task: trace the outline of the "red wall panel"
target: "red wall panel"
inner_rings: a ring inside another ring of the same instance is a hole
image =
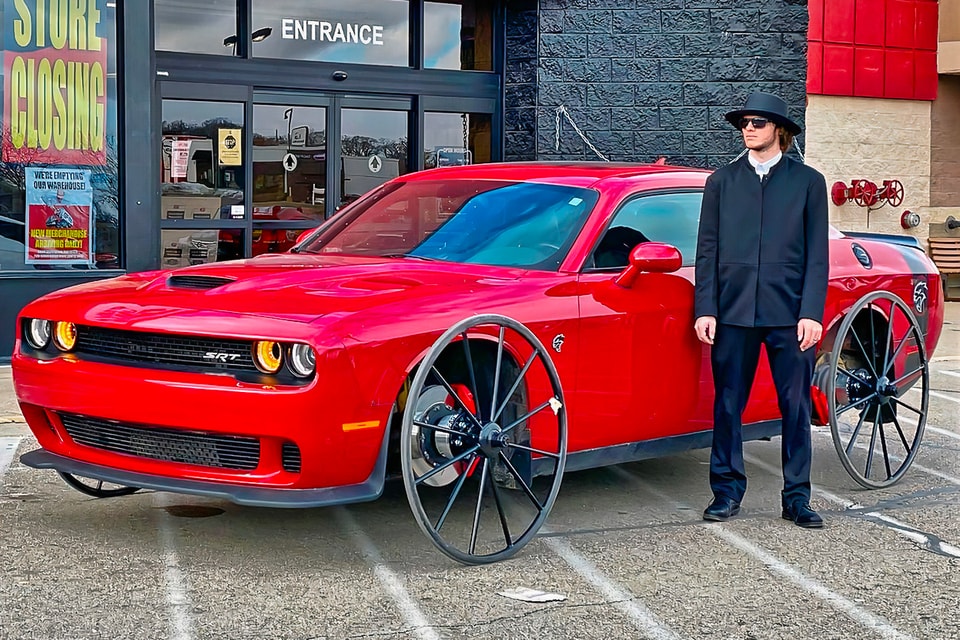
[[[854,43],[855,9],[855,0],[827,0],[824,5],[824,12],[823,41],[837,43]]]
[[[857,47],[855,50],[854,81],[853,95],[863,97],[875,97],[879,98],[884,96],[884,50],[880,48]]]
[[[914,52],[910,50],[894,50],[888,49],[885,53],[885,68],[884,72],[885,97],[910,99],[914,98]]]
[[[823,92],[832,95],[853,96],[853,88],[854,47],[850,45],[823,44],[824,53],[823,60]]]
[[[885,0],[856,0],[855,11],[855,44],[860,45],[883,46],[885,38]]]
[[[936,2],[924,1],[916,2],[915,45],[917,49],[936,51],[938,47],[938,19],[939,7]]]
[[[935,100],[938,86],[936,58],[939,5],[937,0],[809,0],[807,92],[813,94],[845,95],[923,100]]]
[[[916,19],[915,0],[888,0],[886,22],[886,47],[913,48],[915,40],[914,32]]]
[[[809,42],[807,55],[808,57],[808,64],[806,86],[806,90],[808,94],[823,94],[823,46],[821,42]]]

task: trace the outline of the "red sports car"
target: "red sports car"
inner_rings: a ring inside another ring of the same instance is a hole
[[[556,498],[563,472],[710,446],[713,393],[708,353],[693,331],[693,266],[702,188],[709,172],[661,165],[534,163],[443,168],[395,178],[344,209],[284,254],[119,277],[49,294],[22,309],[13,362],[14,383],[23,412],[41,448],[21,457],[27,466],[56,469],[71,485],[97,496],[118,495],[146,488],[211,496],[260,507],[311,507],[376,499],[390,478],[402,478],[417,523],[443,553],[465,563],[482,563],[509,557],[536,535]],[[856,481],[868,487],[889,485],[901,478],[917,452],[927,415],[928,359],[937,344],[943,321],[943,298],[938,271],[912,238],[831,233],[831,278],[813,393],[816,422],[830,425],[841,461]],[[778,434],[778,407],[768,368],[763,360],[745,416],[745,440]]]

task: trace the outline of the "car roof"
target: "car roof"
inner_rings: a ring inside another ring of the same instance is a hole
[[[531,162],[488,163],[432,169],[402,176],[401,180],[412,181],[459,179],[505,180],[512,181],[539,181],[576,186],[586,186],[608,178],[624,178],[659,175],[681,172],[708,174],[709,170],[659,164],[622,163],[600,162],[566,162],[562,161],[550,162],[539,161]]]

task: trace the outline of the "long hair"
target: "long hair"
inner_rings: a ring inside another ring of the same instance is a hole
[[[793,142],[794,135],[788,131],[782,126],[778,126],[777,129],[779,144],[781,152],[786,153],[790,148]]]

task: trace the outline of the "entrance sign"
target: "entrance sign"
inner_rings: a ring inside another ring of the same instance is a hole
[[[93,229],[94,221],[92,201],[91,171],[87,169],[69,169],[25,167],[26,189],[26,216],[25,263],[30,264],[93,264]]]
[[[4,0],[2,161],[21,164],[106,165],[106,108],[107,42],[99,35],[106,0],[78,0],[56,3]]]
[[[219,152],[219,164],[225,166],[241,166],[241,130],[238,129],[218,128]]]
[[[384,25],[331,22],[312,19],[305,19],[283,18],[281,22],[281,35],[283,39],[302,40],[337,43],[349,43],[366,45],[383,46]]]

